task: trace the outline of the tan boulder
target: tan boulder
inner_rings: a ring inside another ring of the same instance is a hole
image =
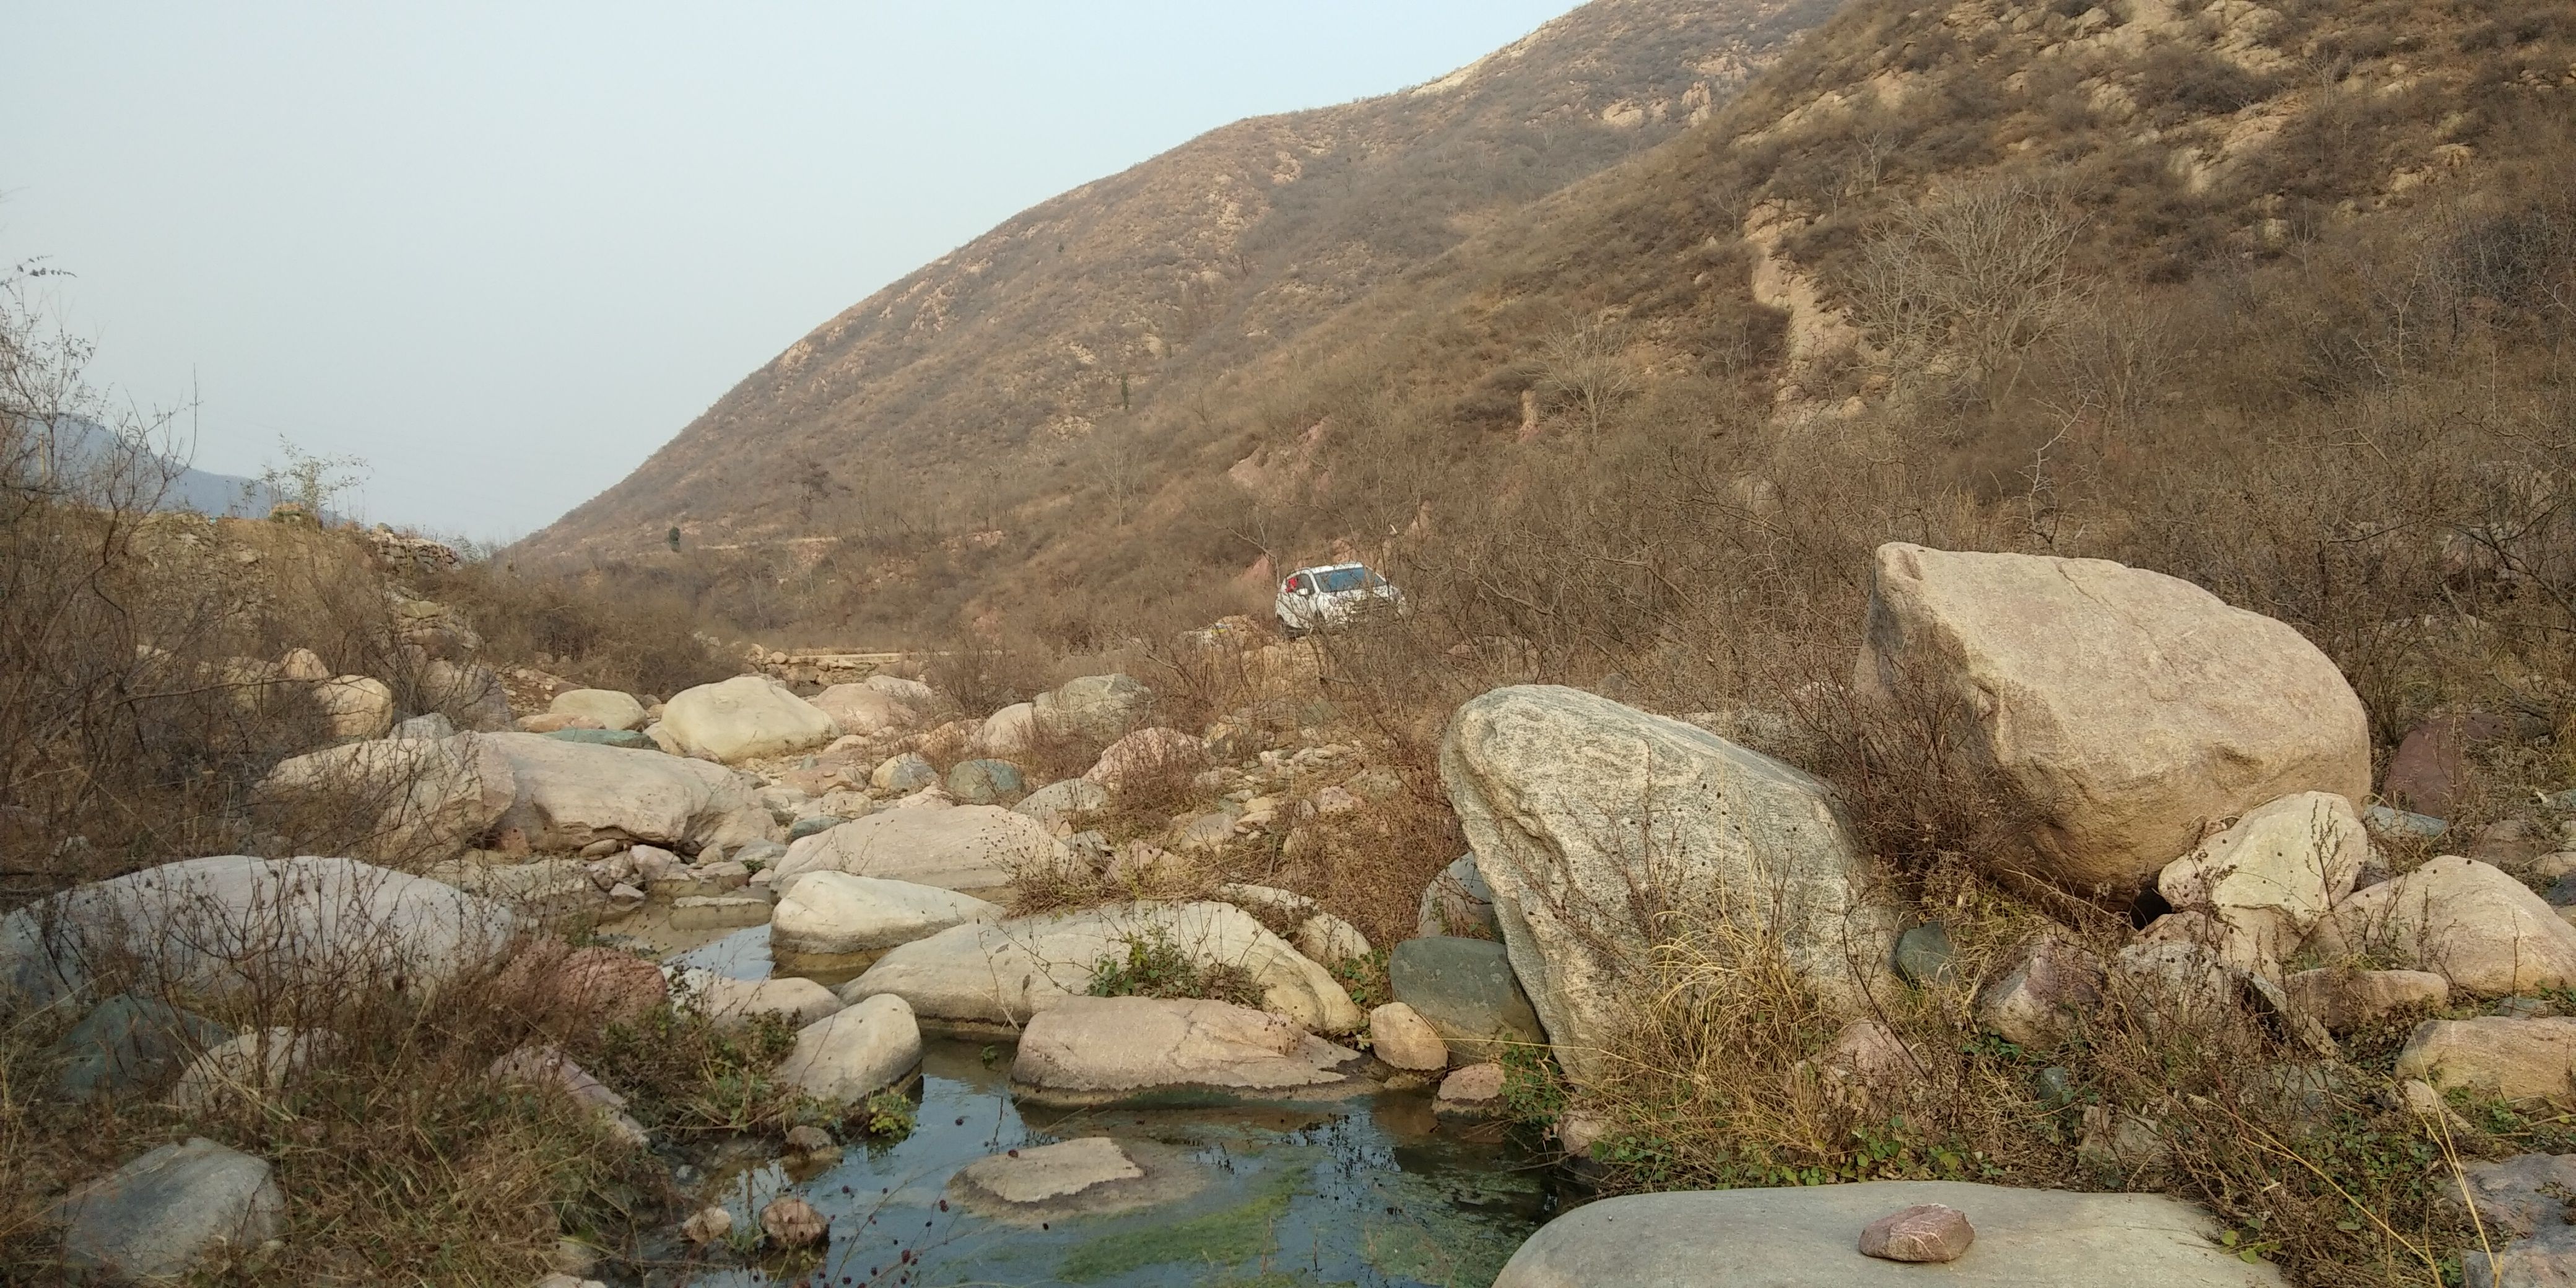
[[[314,683],[309,690],[334,739],[350,740],[379,739],[389,734],[395,719],[395,700],[390,686],[372,677],[350,675],[331,678]]]
[[[1888,703],[1906,689],[1957,702],[1979,725],[1975,752],[2026,792],[2043,817],[2029,839],[2039,873],[2079,893],[2135,891],[2199,841],[2205,824],[2296,793],[2322,790],[2359,802],[2371,787],[2369,743],[2364,709],[2335,664],[2291,626],[2227,604],[2187,581],[2102,560],[1940,551],[1902,542],[1880,546],[1855,684],[1864,697]]]
[[[2395,1068],[2395,1077],[2420,1079],[2443,1091],[2462,1088],[2509,1100],[2546,1099],[2568,1102],[2576,1088],[2576,1018],[2520,1019],[2485,1017],[2461,1021],[2431,1020],[2418,1027],[2401,1050]]]
[[[659,724],[683,745],[729,763],[820,747],[840,735],[830,716],[766,676],[747,675],[682,691],[666,702]]]
[[[1369,1029],[1372,1051],[1388,1064],[1399,1069],[1424,1071],[1444,1069],[1448,1061],[1447,1046],[1435,1028],[1408,1004],[1396,1002],[1379,1006],[1369,1013]]]
[[[2576,985],[2576,929],[2520,882],[2488,864],[2455,856],[2441,856],[2399,877],[2353,893],[2320,922],[2308,948],[2327,962],[2363,959],[2379,964],[2439,973],[2457,990],[2480,996],[2498,996]]]
[[[1137,783],[1192,776],[1209,765],[1204,743],[1195,736],[1170,728],[1150,727],[1128,733],[1109,745],[1083,777],[1115,792]]]
[[[2249,811],[2231,827],[2165,867],[2158,877],[2158,891],[2174,908],[2207,911],[2220,934],[2212,946],[2231,966],[2270,975],[2336,901],[2348,894],[2369,852],[2369,838],[2348,800],[2332,793],[2308,792],[2282,798]]]
[[[619,691],[602,689],[574,689],[558,693],[550,702],[549,713],[593,722],[592,727],[613,730],[637,730],[646,723],[646,713],[641,703],[631,695]]]
[[[1207,1094],[1278,1098],[1349,1093],[1370,1085],[1350,1071],[1360,1054],[1309,1034],[1296,1023],[1274,1014],[1216,1000],[1086,996],[1070,998],[1032,1018],[1020,1039],[1012,1071],[1013,1091],[1023,1099],[1058,1105],[1093,1105]]]
[[[2332,1033],[2344,1033],[2365,1028],[2387,1017],[2413,1011],[2438,1009],[2448,1001],[2449,984],[2441,975],[2424,971],[2402,970],[2386,971],[2328,967],[2297,972],[2281,982],[2292,1008],[2315,1019]]]
[[[253,789],[252,801],[263,815],[306,836],[331,838],[337,847],[359,858],[398,863],[430,863],[457,857],[500,820],[516,798],[516,773],[497,748],[471,734],[429,739],[373,740],[348,743],[280,761]]]

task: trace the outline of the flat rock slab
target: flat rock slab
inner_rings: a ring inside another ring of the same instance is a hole
[[[993,1220],[1032,1226],[1079,1216],[1103,1216],[1157,1206],[1191,1196],[1205,1183],[1204,1171],[1177,1149],[1149,1142],[1120,1142],[1107,1137],[1084,1137],[1043,1146],[1025,1147],[981,1159],[959,1170],[950,1180],[948,1196],[969,1210]]]
[[[1072,865],[1071,854],[1042,822],[992,805],[924,805],[878,812],[795,841],[775,868],[777,882],[808,871],[832,870],[971,893],[996,891],[1010,884],[1020,871],[1060,871]]]
[[[1007,1033],[1050,1008],[1088,991],[1094,967],[1105,959],[1124,957],[1133,941],[1163,939],[1200,965],[1225,964],[1242,968],[1262,991],[1262,1006],[1322,1033],[1360,1029],[1366,1019],[1328,970],[1308,959],[1243,911],[1229,904],[1203,901],[1183,903],[1145,902],[963,925],[893,949],[840,992],[846,1002],[885,992],[904,996],[928,1029],[974,1034]]]
[[[200,1138],[151,1150],[109,1175],[75,1191],[58,1210],[67,1224],[65,1268],[96,1272],[111,1281],[175,1281],[220,1244],[254,1246],[283,1232],[285,1203],[267,1161]]]
[[[1056,1105],[1148,1104],[1329,1098],[1364,1090],[1373,1084],[1351,1072],[1363,1058],[1356,1052],[1310,1035],[1292,1021],[1261,1011],[1213,1000],[1073,997],[1035,1017],[1021,1038],[1012,1072],[1014,1090],[1025,1099]]]
[[[819,869],[789,877],[778,887],[780,895],[771,923],[772,952],[817,957],[852,956],[880,952],[971,922],[1000,921],[1004,909],[990,902],[940,887]]]
[[[515,796],[496,829],[517,832],[538,851],[573,851],[605,837],[696,850],[710,845],[729,849],[775,836],[776,827],[768,812],[730,770],[703,761],[644,750],[570,742],[539,734],[506,733],[481,736],[479,743],[500,753],[512,770]]]
[[[2215,1242],[2215,1223],[2199,1208],[2161,1195],[2027,1190],[1953,1182],[1872,1182],[1846,1185],[1634,1195],[1595,1202],[1556,1219],[1525,1242],[1495,1281],[1495,1288],[1831,1288],[2065,1288],[2282,1288],[2286,1283],[2274,1266],[2242,1262]],[[1856,1247],[1860,1232],[1873,1221],[1902,1208],[1933,1202],[1963,1211],[1979,1230],[1974,1246],[1956,1261],[1932,1265],[1886,1262],[1865,1256]]]

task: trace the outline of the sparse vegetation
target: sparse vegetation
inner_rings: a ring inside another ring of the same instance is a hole
[[[1235,963],[1203,959],[1175,941],[1168,930],[1156,926],[1126,935],[1123,952],[1115,952],[1094,964],[1087,992],[1102,997],[1206,998],[1257,1007],[1262,1003],[1262,989],[1247,970]]]

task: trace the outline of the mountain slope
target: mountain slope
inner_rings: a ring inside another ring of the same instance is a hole
[[[1430,260],[1546,193],[1664,140],[1704,117],[1831,7],[1825,0],[1599,0],[1454,74],[1404,92],[1337,107],[1241,122],[1037,206],[834,318],[749,377],[628,478],[526,542],[530,556],[652,548],[672,524],[706,544],[840,530],[874,521],[945,527],[941,504],[982,517],[998,509],[997,487],[1017,503],[1045,489],[1003,483],[1016,468],[1056,460],[1110,417],[1186,402],[1217,374],[1269,351],[1402,271]]]

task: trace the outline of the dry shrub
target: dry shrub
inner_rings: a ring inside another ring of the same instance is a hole
[[[513,564],[486,556],[425,580],[422,590],[429,598],[463,610],[483,639],[488,655],[509,663],[535,666],[588,686],[666,697],[688,688],[729,678],[741,669],[696,630],[698,617],[686,598],[656,587],[593,578],[521,574]]]
[[[2565,1130],[2494,1104],[2455,1100],[2474,1125],[2450,1125],[2403,1110],[2390,1070],[2412,1017],[2348,1038],[2338,1058],[2320,1058],[2247,991],[2114,969],[2103,982],[2103,1001],[2061,1045],[2025,1050],[1979,1030],[1972,1011],[1977,990],[2015,964],[2041,916],[2002,888],[1957,868],[1937,876],[1938,908],[1958,941],[1954,980],[1874,999],[1875,1018],[1904,1039],[1909,1055],[1883,1080],[1838,1071],[1824,1058],[1845,1020],[1823,1008],[1772,942],[1727,925],[1680,928],[1660,949],[1608,1076],[1572,1093],[1573,1109],[1607,1125],[1594,1154],[1612,1191],[1896,1179],[1951,1179],[2036,1187],[2165,1190],[2215,1211],[2232,1246],[2282,1265],[2295,1283],[2318,1285],[2438,1283],[2453,1251],[2474,1241],[2463,1215],[2445,1205],[2456,1159],[2558,1147]],[[2053,930],[2108,960],[2126,936],[2119,922],[2097,922],[2082,931]],[[2151,1134],[2152,1149],[2130,1154],[2107,1147],[2123,1119]]]

